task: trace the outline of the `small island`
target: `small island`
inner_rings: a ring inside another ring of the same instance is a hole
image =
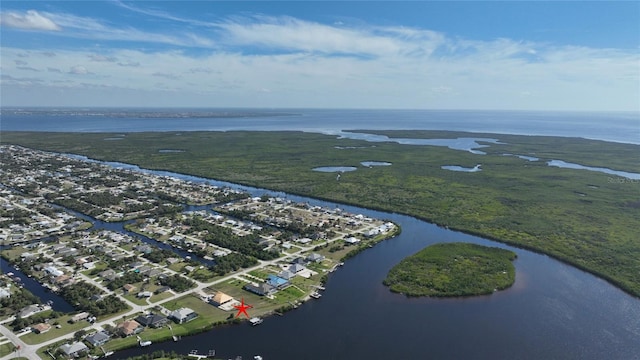
[[[511,262],[518,257],[513,251],[467,243],[440,243],[427,247],[403,260],[391,269],[383,282],[392,292],[401,293],[411,297],[425,296],[442,297],[454,297],[490,294],[495,291],[505,289],[511,286],[515,280],[515,268]]]

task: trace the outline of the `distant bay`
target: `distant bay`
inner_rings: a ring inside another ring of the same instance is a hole
[[[559,112],[525,111],[451,110],[365,110],[343,109],[115,109],[94,109],[2,108],[0,131],[102,132],[185,131],[229,131],[233,130],[274,131],[288,130],[341,135],[342,131],[358,129],[383,130],[443,130],[501,134],[532,135],[575,137],[625,143],[640,144],[640,112]]]

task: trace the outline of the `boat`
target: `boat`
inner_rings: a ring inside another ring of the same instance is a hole
[[[255,355],[254,358],[254,360],[263,360],[262,356],[258,355]]]
[[[152,342],[148,340],[146,341],[140,341],[139,343],[140,347],[145,347],[151,345],[152,343]]]
[[[254,317],[250,319],[249,320],[249,321],[253,327],[254,326],[261,324],[263,321],[263,319],[258,317]]]
[[[322,295],[317,292],[314,292],[310,294],[310,298],[311,297],[315,299],[319,299]]]

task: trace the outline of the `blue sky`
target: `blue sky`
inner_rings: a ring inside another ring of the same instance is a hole
[[[3,1],[0,17],[1,32],[2,106],[121,106],[377,108],[569,110],[602,111],[640,111],[640,2],[536,1],[471,2],[301,1]]]

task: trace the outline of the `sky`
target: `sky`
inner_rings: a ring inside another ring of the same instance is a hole
[[[640,111],[640,1],[468,1],[118,1],[2,1],[0,12],[0,101],[2,106],[157,107],[338,108],[558,110],[579,111]]]

